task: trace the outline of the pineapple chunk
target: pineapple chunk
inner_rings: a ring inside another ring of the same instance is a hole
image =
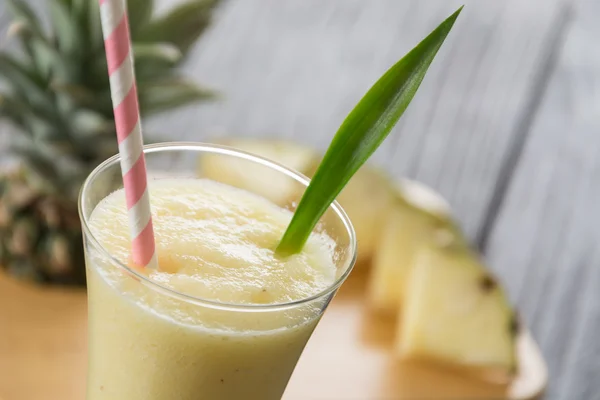
[[[285,206],[292,199],[299,196],[299,192],[303,187],[291,179],[271,169],[243,159],[235,159],[218,155],[208,155],[200,158],[200,174],[205,177],[256,193],[281,206]],[[234,139],[220,142],[228,146],[257,155],[281,164],[302,174],[308,174],[317,160],[317,153],[310,148],[288,142],[268,140],[238,139]]]
[[[342,207],[347,213],[355,230],[358,244],[358,263],[364,265],[369,261],[371,261],[377,245],[381,239],[386,219],[394,201],[393,193],[391,189],[390,180],[380,171],[367,165],[361,168],[353,177],[339,195],[337,199]]]
[[[390,314],[395,314],[402,303],[405,293],[405,286],[408,280],[413,263],[413,257],[423,243],[431,240],[432,231],[442,228],[456,229],[450,213],[450,208],[443,198],[422,184],[411,181],[404,181],[397,187],[396,200],[385,218],[382,232],[376,246],[369,286],[369,300],[371,307],[379,312]]]
[[[515,315],[501,287],[485,268],[477,256],[456,239],[456,234],[446,230],[438,231],[445,242],[431,243],[423,246],[414,260],[414,264],[405,293],[405,304],[401,315],[396,347],[400,356],[405,359],[428,359],[479,371],[493,372],[497,377],[500,372],[509,376],[514,372],[516,360],[516,341],[517,327]]]

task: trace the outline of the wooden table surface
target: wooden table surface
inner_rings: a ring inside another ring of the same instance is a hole
[[[393,355],[397,324],[394,318],[373,313],[365,304],[365,294],[368,278],[367,270],[357,270],[352,273],[330,305],[303,352],[282,400],[355,400],[378,399],[492,400],[539,400],[547,381],[547,371],[539,349],[529,334],[525,330],[520,333],[517,344],[519,374],[509,382],[495,382],[479,379],[470,374],[431,363],[400,362]],[[18,281],[0,272],[0,342],[0,400],[81,400],[85,398],[87,350],[87,317],[85,290],[66,290],[58,288],[41,288]]]
[[[416,178],[436,188],[448,198],[470,237],[505,283],[540,344],[549,363],[551,381],[547,399],[600,399],[600,259],[600,132],[600,49],[596,43],[600,33],[600,0],[227,0],[220,6],[217,21],[196,48],[185,68],[194,78],[222,92],[222,101],[185,110],[148,123],[145,131],[166,132],[173,139],[204,141],[223,135],[288,137],[324,149],[344,116],[377,77],[462,2],[467,6],[404,118],[372,161],[396,175]],[[0,2],[0,33],[9,25],[4,2]],[[156,1],[162,9],[172,0]],[[39,7],[45,0],[31,0]]]

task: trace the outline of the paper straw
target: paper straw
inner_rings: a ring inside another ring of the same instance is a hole
[[[132,253],[134,263],[140,266],[156,268],[157,264],[155,249],[155,242],[147,183],[147,174],[144,153],[137,94],[131,49],[131,45],[125,0],[99,0],[109,78],[121,163],[121,167],[126,198],[132,243]]]

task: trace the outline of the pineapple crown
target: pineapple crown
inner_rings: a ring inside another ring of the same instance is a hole
[[[6,0],[14,16],[14,21],[8,31],[9,37],[19,40],[21,52],[0,52],[0,91],[0,118],[10,121],[23,135],[13,135],[10,149],[23,159],[25,166],[43,182],[51,183],[45,189],[58,193],[75,195],[82,180],[101,161],[118,152],[98,4],[97,0],[47,0],[49,24],[45,25],[24,0]],[[212,12],[218,0],[192,0],[176,6],[163,15],[154,16],[153,0],[128,0],[127,4],[141,115],[147,116],[211,98],[214,94],[178,74],[176,69],[185,58],[191,47],[209,25]]]

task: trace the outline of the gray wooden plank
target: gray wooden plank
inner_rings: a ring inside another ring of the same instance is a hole
[[[223,5],[220,19],[198,47],[186,68],[196,78],[220,90],[225,97],[221,103],[198,107],[196,112],[180,112],[162,120],[154,127],[184,132],[176,137],[204,140],[218,134],[288,137],[324,149],[347,113],[378,76],[460,4],[459,0],[371,0],[332,0],[325,2],[317,0],[230,0]],[[397,175],[409,175],[432,185],[449,199],[470,236],[476,237],[517,126],[531,94],[531,79],[545,63],[552,27],[563,12],[564,0],[479,0],[468,4],[404,119],[373,160]]]
[[[493,195],[493,191],[514,137],[520,133],[517,128],[522,117],[522,111],[527,105],[533,92],[531,82],[546,61],[546,55],[554,44],[550,42],[552,25],[560,18],[564,3],[547,3],[541,8],[539,2],[495,2],[496,9],[487,6],[489,25],[482,28],[476,25],[471,27],[465,23],[464,32],[458,31],[455,43],[456,55],[440,64],[449,70],[439,82],[429,81],[435,89],[436,106],[421,113],[416,112],[407,118],[405,134],[398,140],[396,158],[410,160],[410,175],[437,188],[450,200],[471,238],[478,236],[484,214]],[[424,103],[433,101],[423,94]],[[413,143],[421,143],[416,149]]]
[[[600,53],[594,44],[600,30],[595,17],[600,13],[600,0],[584,0],[577,5],[548,93],[538,114],[490,240],[487,255],[491,263],[508,285],[512,299],[516,301],[540,343],[549,363],[551,382],[548,399],[600,399],[600,383],[597,378],[600,370],[600,342],[596,339],[600,326],[600,248],[596,245],[600,240],[599,210],[600,198],[600,119]]]

